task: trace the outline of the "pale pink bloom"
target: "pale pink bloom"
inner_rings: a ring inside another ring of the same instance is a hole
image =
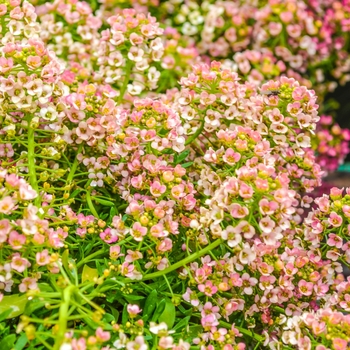
[[[11,264],[11,268],[15,270],[20,273],[27,269],[26,268],[31,266],[31,264],[26,258],[22,258],[17,252],[12,258]]]
[[[41,252],[36,253],[36,261],[39,266],[43,266],[47,265],[50,261],[50,257],[49,253],[47,249],[46,249]]]
[[[147,344],[146,344],[143,336],[139,335],[137,335],[134,341],[128,341],[126,344],[126,349],[129,350],[136,350],[134,349],[143,350],[148,350],[148,348]],[[115,343],[114,344],[116,347]],[[123,345],[122,347],[124,347]]]
[[[166,186],[161,184],[159,181],[155,181],[151,184],[150,189],[150,191],[153,196],[155,197],[159,197],[164,193],[166,192]]]
[[[239,254],[239,259],[242,264],[249,264],[255,260],[256,258],[256,254],[254,250],[250,247],[248,243],[246,243],[244,244],[244,248]]]
[[[17,231],[11,231],[9,237],[8,242],[14,250],[18,250],[22,248],[26,241],[26,236],[24,235],[19,234]]]
[[[86,350],[86,340],[83,338],[76,339],[74,338],[71,343],[72,349],[73,350]]]
[[[7,196],[0,200],[0,213],[6,214],[10,214],[15,208],[16,206],[16,204],[12,198],[13,197]]]
[[[332,212],[331,212],[329,216],[328,221],[333,227],[340,227],[343,221],[342,217],[337,214],[338,213]]]
[[[33,278],[27,277],[25,278],[24,278],[19,286],[18,285],[19,290],[21,293],[25,293],[28,289],[30,290],[34,290],[38,288],[37,284],[37,280]]]
[[[110,338],[110,332],[106,331],[102,331],[104,330],[100,327],[98,327],[96,331],[96,337],[99,342],[105,342],[109,340]]]
[[[189,288],[187,288],[186,291],[186,293],[182,295],[183,299],[188,302],[192,304],[193,306],[197,307],[199,304],[199,300],[196,293]]]
[[[209,328],[214,327],[220,324],[216,317],[215,314],[212,313],[206,316],[201,318],[201,322],[202,326],[206,329],[211,329]]]
[[[239,232],[238,234],[234,227],[230,226],[229,225],[226,229],[221,232],[221,235],[222,239],[227,240],[227,243],[231,248],[236,246],[242,241],[242,237]]]
[[[250,275],[246,273],[244,273],[241,278],[242,278],[242,282],[243,292],[248,295],[252,295],[253,291],[253,289],[252,287],[256,285],[258,282],[258,280],[256,278],[248,276]]]
[[[211,281],[207,281],[205,282],[207,283],[198,285],[198,289],[206,295],[211,297],[213,295],[218,291],[218,289]]]
[[[343,239],[335,234],[331,233],[328,238],[327,243],[328,245],[332,247],[341,248],[343,244]]]
[[[276,225],[274,221],[267,216],[267,217],[262,218],[259,222],[259,226],[261,229],[263,233],[271,233],[273,229],[274,229]]]
[[[125,261],[131,263],[129,262],[133,262],[137,260],[142,259],[143,256],[141,252],[137,251],[129,250],[127,250],[127,256],[125,257]]]
[[[162,337],[160,338],[158,343],[159,349],[173,349],[173,341],[174,341],[172,337],[170,336],[165,336],[167,337]]]
[[[132,229],[130,229],[130,233],[136,241],[142,241],[144,236],[146,236],[147,232],[147,228],[143,226],[138,222],[135,222],[133,225]]]
[[[157,270],[161,271],[165,269],[169,266],[169,262],[167,258],[164,257],[164,259],[163,257],[157,265]]]
[[[312,282],[308,282],[304,280],[300,280],[298,283],[298,287],[301,294],[308,296],[312,295],[313,291],[314,284]]]
[[[142,310],[138,307],[140,306],[136,305],[128,304],[127,307],[127,312],[128,312],[130,317],[133,318],[137,316],[137,314],[139,314]]]
[[[230,209],[230,213],[233,218],[242,218],[246,217],[249,213],[249,210],[245,207],[244,207],[237,203],[235,203],[231,205],[229,209]]]
[[[118,257],[125,255],[120,253],[121,251],[121,247],[117,245],[114,246],[111,246],[110,249],[110,253],[109,251],[110,257],[113,260],[118,259]]]

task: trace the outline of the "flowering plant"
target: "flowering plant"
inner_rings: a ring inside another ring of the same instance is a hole
[[[0,349],[106,350],[123,349],[223,350],[259,348],[282,349],[347,349],[350,336],[349,300],[350,282],[342,274],[343,265],[350,265],[350,189],[332,189],[330,195],[312,199],[313,190],[321,185],[322,170],[313,151],[311,138],[320,120],[315,92],[294,77],[272,75],[265,81],[248,76],[249,71],[237,73],[228,62],[199,62],[196,46],[186,49],[178,45],[189,42],[174,29],[163,30],[156,18],[147,13],[124,8],[114,11],[109,18],[101,18],[110,7],[95,12],[87,3],[76,0],[57,0],[37,9],[25,0],[1,1],[0,86],[1,109],[0,143]],[[276,69],[281,65],[267,52],[264,60],[270,58]],[[178,89],[174,87],[169,77],[179,77]],[[251,51],[244,54],[250,60],[259,55]]]

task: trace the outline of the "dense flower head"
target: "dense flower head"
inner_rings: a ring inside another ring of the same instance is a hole
[[[124,75],[123,90],[126,88],[130,95],[138,95],[146,88],[152,90],[157,88],[160,74],[153,62],[159,62],[164,54],[164,46],[161,36],[164,30],[159,25],[156,19],[149,14],[138,13],[133,9],[125,9],[120,13],[112,16],[107,20],[109,28],[101,32],[101,39],[95,53],[97,58],[97,64],[99,68],[96,74],[96,78],[101,79],[107,83],[114,83],[119,82]],[[123,74],[125,70],[130,75],[132,71],[133,82],[128,85],[130,77]]]
[[[317,155],[317,163],[324,169],[330,172],[335,171],[344,161],[349,152],[350,130],[348,129],[341,129],[339,125],[334,120],[332,116],[321,115],[320,121],[317,125],[315,137],[312,140],[312,147],[315,151]]]

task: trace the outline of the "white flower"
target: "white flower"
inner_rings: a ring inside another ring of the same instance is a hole
[[[67,343],[63,343],[60,347],[60,350],[72,350],[72,348],[71,344]]]

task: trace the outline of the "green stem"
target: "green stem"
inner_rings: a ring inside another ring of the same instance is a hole
[[[235,325],[234,327],[241,333],[245,335],[249,336],[252,338],[253,338],[259,342],[262,342],[264,339],[264,337],[259,335],[255,333],[250,330],[244,329],[246,328],[239,327]],[[219,324],[224,327],[230,329],[231,329],[232,325],[226,322],[222,321],[220,321]]]
[[[36,191],[38,195],[35,199],[34,203],[39,209],[41,205],[41,199],[40,197],[38,183],[36,174],[35,163],[35,148],[34,129],[30,126],[28,129],[28,151],[27,156],[28,156],[29,178],[30,184],[32,188]]]
[[[67,330],[68,313],[69,309],[70,301],[72,295],[76,287],[77,286],[71,285],[70,285],[64,290],[63,295],[63,302],[60,307],[59,314],[59,319],[58,324],[59,328],[57,333],[55,342],[53,350],[59,350],[65,338],[65,334]]]
[[[128,60],[126,64],[125,70],[125,74],[123,84],[120,90],[120,94],[118,98],[118,102],[119,104],[123,102],[125,92],[130,79],[131,72],[133,64],[134,63],[130,60]]]
[[[189,137],[185,143],[186,146],[192,143],[202,132],[203,131],[205,122],[204,119],[201,122],[201,124],[195,133],[190,137]]]
[[[98,219],[99,219],[99,216],[92,202],[90,192],[88,191],[86,191],[86,197],[87,203],[92,214]]]
[[[105,250],[103,249],[101,249],[93,253],[79,262],[77,265],[77,269],[78,268],[85,264],[85,263],[90,261],[97,256],[101,255],[105,253]]]
[[[218,239],[203,249],[185,258],[180,261],[161,271],[145,275],[142,279],[143,281],[160,277],[169,273],[183,266],[184,266],[201,257],[210,251],[214,249],[220,245],[223,241],[220,239]],[[133,280],[131,280],[127,282],[136,282]]]
[[[76,154],[78,154],[77,155],[72,166],[70,170],[70,172],[67,178],[67,181],[66,181],[68,184],[71,183],[78,166],[79,162],[77,157],[81,152],[82,148],[82,144],[80,144]]]

